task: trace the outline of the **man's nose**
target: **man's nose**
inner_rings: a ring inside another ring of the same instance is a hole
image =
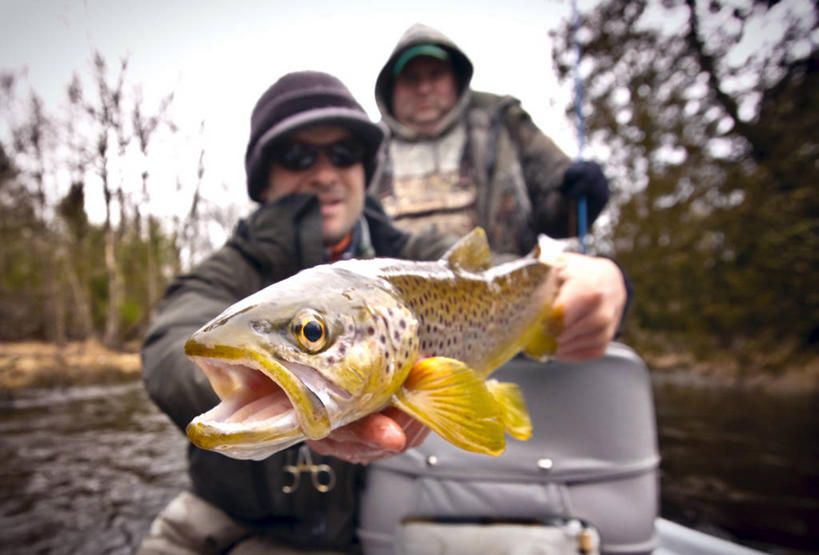
[[[338,168],[333,165],[325,153],[321,152],[318,156],[315,164],[312,170],[311,180],[316,188],[320,190],[325,187],[334,185],[338,179]]]
[[[426,76],[419,78],[418,82],[417,89],[419,93],[425,93],[429,92],[432,88],[433,82],[433,78]]]

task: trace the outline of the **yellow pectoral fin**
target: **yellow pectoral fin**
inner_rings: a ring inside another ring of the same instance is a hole
[[[517,384],[506,382],[499,382],[495,380],[488,380],[485,384],[501,409],[501,418],[507,433],[519,440],[528,440],[532,433],[532,424],[524,398]]]
[[[546,316],[535,326],[525,347],[524,351],[528,356],[537,360],[546,360],[556,352],[557,348],[557,337],[561,332],[563,328],[563,310],[562,306],[557,306],[547,312]]]
[[[475,372],[460,361],[443,357],[431,357],[415,363],[402,387],[393,398],[394,405],[429,427],[445,439],[465,450],[498,456],[505,448],[504,426],[501,420],[500,408],[484,383],[476,376]]]

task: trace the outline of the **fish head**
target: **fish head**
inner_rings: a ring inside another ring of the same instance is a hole
[[[268,287],[233,305],[193,334],[185,344],[185,353],[202,369],[220,400],[217,406],[196,418],[188,425],[187,434],[194,444],[235,458],[259,460],[305,439],[321,439],[337,428],[384,407],[405,378],[418,352],[417,321],[399,299],[375,279],[331,266],[319,266]]]

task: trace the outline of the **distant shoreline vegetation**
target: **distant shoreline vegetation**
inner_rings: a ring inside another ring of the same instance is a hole
[[[0,343],[0,397],[11,395],[15,391],[32,388],[50,388],[121,383],[138,379],[140,375],[140,360],[135,345],[127,351],[116,351],[103,347],[96,339],[87,341],[66,343],[60,348],[54,343],[33,341]]]
[[[52,388],[123,383],[140,379],[141,366],[136,344],[129,345],[125,351],[117,351],[106,348],[96,340],[65,343],[61,349],[52,343],[34,341],[16,342],[0,342],[0,398],[13,396],[15,392],[33,388]],[[697,360],[689,352],[669,350],[665,352],[647,352],[643,357],[657,385],[667,384],[702,387],[741,387],[764,390],[774,393],[802,393],[819,392],[819,355],[805,356],[798,362],[779,368],[775,372],[749,368],[741,371],[739,362],[728,353],[721,353],[704,360]]]

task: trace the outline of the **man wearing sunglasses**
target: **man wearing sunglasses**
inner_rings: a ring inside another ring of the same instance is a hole
[[[260,97],[252,113],[250,136],[245,159],[248,195],[261,205],[247,218],[240,221],[228,243],[188,274],[178,277],[166,291],[142,347],[143,377],[151,398],[182,431],[193,418],[219,402],[203,375],[184,355],[183,344],[190,334],[235,301],[308,267],[345,258],[383,256],[416,259],[438,259],[455,240],[433,234],[410,236],[394,228],[376,201],[365,197],[365,185],[375,171],[376,155],[384,136],[340,81],[324,72],[298,72],[283,76]],[[361,463],[398,453],[421,443],[429,430],[398,411],[392,408],[335,431],[328,439],[294,447],[260,461],[240,461],[188,445],[188,460],[192,491],[180,494],[157,516],[139,552],[224,552],[238,545],[286,553],[318,549],[345,553],[353,549],[358,496],[364,478]],[[296,481],[293,469],[302,466],[309,470]],[[311,469],[321,469],[315,482],[309,479]],[[333,487],[323,491],[331,474]]]
[[[330,249],[328,261],[334,261],[351,243],[351,230],[355,228],[364,207],[364,192],[360,185],[364,180],[363,160],[365,153],[365,145],[348,130],[336,125],[321,125],[294,131],[287,140],[273,149],[270,176],[270,186],[259,194],[259,199],[264,203],[268,204],[292,194],[309,193],[317,195],[322,219],[322,237],[326,246]]]
[[[237,226],[229,241],[190,273],[176,278],[161,301],[142,348],[143,378],[151,398],[181,430],[196,416],[219,402],[202,373],[184,356],[183,345],[191,333],[236,301],[307,268],[340,259],[378,256],[425,260],[438,259],[456,239],[431,233],[410,235],[395,228],[376,200],[365,196],[365,184],[372,178],[384,133],[367,115],[340,80],[322,72],[298,72],[283,76],[263,94],[252,111],[250,137],[245,156],[248,195],[261,205]],[[334,553],[356,551],[355,525],[363,476],[363,463],[395,455],[420,444],[430,431],[398,410],[391,408],[334,431],[327,438],[292,447],[261,461],[240,461],[188,445],[188,460],[192,491],[179,494],[155,519],[139,553],[178,552],[241,552],[252,548],[284,554],[319,549]],[[588,289],[613,300],[612,327],[618,324],[626,294],[618,269],[606,261],[601,261],[621,286],[611,295],[592,284]],[[578,303],[567,305],[567,318],[576,310],[600,316],[581,295]],[[569,280],[583,291],[582,280]],[[579,268],[578,275],[590,275],[586,268]]]

